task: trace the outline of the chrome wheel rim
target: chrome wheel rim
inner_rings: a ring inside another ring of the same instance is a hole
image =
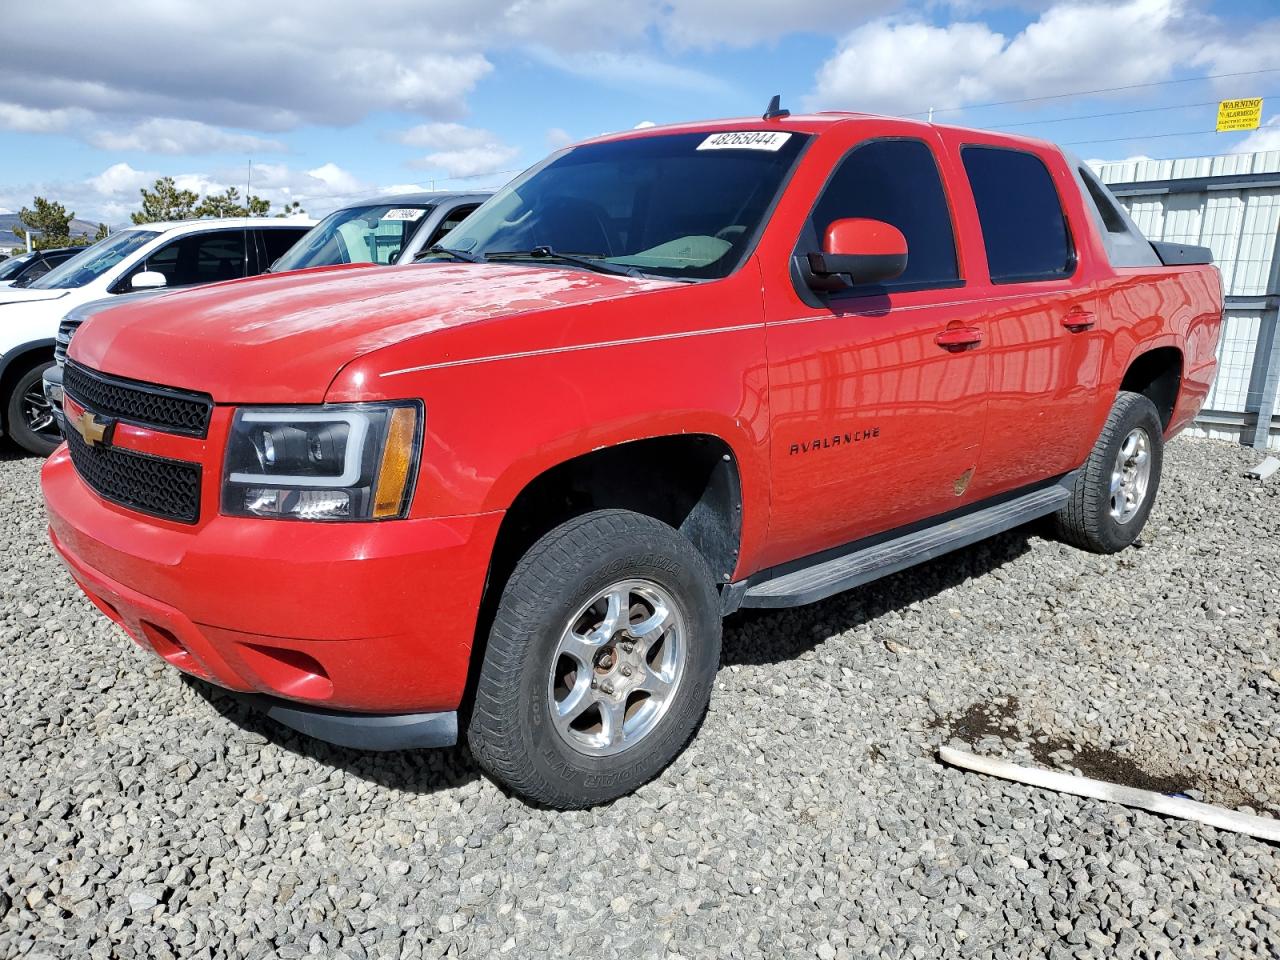
[[[23,394],[22,401],[22,412],[26,426],[32,432],[44,438],[56,438],[58,434],[52,405],[44,395],[42,384],[38,383]]]
[[[612,583],[590,599],[570,619],[558,640],[548,680],[548,701],[553,728],[573,749],[591,756],[612,756],[631,748],[651,734],[668,711],[678,692],[686,667],[687,635],[683,613],[669,591],[649,580],[633,579]]]
[[[1138,427],[1129,432],[1122,443],[1112,470],[1110,485],[1110,514],[1118,523],[1125,524],[1130,522],[1139,511],[1145,501],[1149,487],[1151,464],[1151,441],[1145,429]]]

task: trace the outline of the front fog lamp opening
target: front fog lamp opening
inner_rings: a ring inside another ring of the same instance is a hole
[[[423,410],[417,400],[385,403],[341,404],[286,408],[241,408],[233,418],[225,454],[221,502],[224,515],[301,520],[384,520],[407,515],[422,444]]]

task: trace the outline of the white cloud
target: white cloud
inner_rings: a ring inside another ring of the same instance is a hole
[[[1280,19],[1256,23],[1246,30],[1219,31],[1214,35],[1203,37],[1192,60],[1194,64],[1207,66],[1209,74],[1234,74],[1273,69],[1276,65],[1276,52],[1280,47]],[[1221,85],[1253,87],[1260,92],[1263,88],[1254,85],[1269,82],[1260,76],[1249,78],[1222,78]],[[1235,92],[1234,96],[1254,95],[1249,92]]]
[[[573,142],[575,138],[562,128],[556,127],[552,127],[547,130],[545,136],[546,143],[548,147],[554,150],[559,149]]]
[[[980,22],[957,22],[941,27],[910,19],[880,19],[852,31],[842,41],[836,54],[819,68],[814,90],[807,100],[809,107],[904,112],[953,107],[981,101],[1024,98],[1070,91],[1148,82],[1168,78],[1196,49],[1186,0],[1129,0],[1120,4],[1081,3],[1064,0],[1050,7],[1021,32],[1009,38]]]
[[[643,120],[636,124],[633,129],[645,129],[655,127],[656,123],[650,120]]]
[[[131,151],[175,155],[185,154],[282,152],[287,150],[282,142],[246,134],[233,133],[198,121],[169,118],[153,118],[137,124],[126,131],[98,130],[86,138],[93,146],[110,151]]]
[[[418,0],[389,0],[371,6],[326,0],[283,0],[266,9],[256,0],[223,0],[214,18],[192,3],[150,3],[124,17],[110,4],[87,5],[76,0],[46,0],[5,9],[5,35],[13,39],[0,63],[0,87],[6,99],[32,109],[77,107],[101,114],[172,117],[256,130],[287,130],[305,123],[340,125],[356,122],[376,110],[410,110],[438,116],[461,115],[466,95],[493,68],[483,52],[489,42],[485,12],[499,5],[490,0],[464,5],[441,5],[425,14]]]
[[[85,182],[88,186],[102,196],[113,197],[127,193],[136,195],[138,190],[153,183],[159,175],[154,172],[136,170],[127,163],[121,162],[109,167],[96,176],[88,178]]]
[[[607,84],[625,90],[663,88],[703,94],[726,94],[732,92],[732,86],[720,77],[696,69],[667,62],[643,53],[605,50],[587,51],[565,54],[549,48],[535,48],[530,51],[535,58],[545,65],[565,73],[595,82]]]
[[[54,133],[61,132],[85,121],[89,115],[87,111],[71,108],[41,109],[30,108],[8,102],[0,102],[0,128],[29,133]]]
[[[99,174],[75,181],[41,181],[11,186],[0,185],[0,206],[16,209],[31,204],[31,198],[38,195],[55,198],[82,219],[113,224],[128,223],[131,213],[140,208],[140,190],[151,186],[161,173],[154,170],[136,169],[124,161],[107,167]],[[311,216],[321,216],[342,205],[389,191],[404,192],[423,189],[416,185],[400,185],[394,188],[381,188],[367,183],[331,161],[309,170],[296,170],[285,164],[253,163],[250,192],[271,202],[275,211],[290,201],[299,201]],[[247,169],[233,166],[208,172],[185,172],[172,174],[176,186],[203,195],[223,192],[232,186],[244,195]]]
[[[411,161],[409,165],[421,169],[441,170],[449,178],[465,178],[498,172],[513,162],[520,153],[519,149],[502,142],[492,131],[453,123],[436,122],[416,126],[400,133],[396,139],[408,145],[433,150],[424,157]]]
[[[898,0],[810,0],[781,6],[776,0],[670,0],[668,11],[661,21],[660,28],[668,43],[675,49],[707,49],[722,46],[740,47],[776,40],[787,34],[809,32],[827,35],[850,27],[899,6]]]
[[[1231,153],[1247,153],[1280,150],[1280,113],[1273,116],[1257,130],[1252,132],[1247,138],[1232,149]]]
[[[487,130],[469,127],[457,123],[435,122],[416,126],[402,132],[396,137],[400,142],[410,146],[432,149],[437,148],[448,148],[452,149],[488,146],[496,140],[496,135]]]
[[[517,148],[496,144],[486,146],[440,151],[429,154],[420,161],[415,161],[412,165],[425,169],[441,169],[449,178],[466,178],[501,172],[505,166],[514,161],[519,152]]]
[[[358,192],[369,189],[367,185],[354,175],[333,163],[329,162],[312,170],[306,171],[306,175],[321,184],[333,194]]]

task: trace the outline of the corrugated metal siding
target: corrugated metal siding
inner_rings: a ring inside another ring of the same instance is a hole
[[[1206,157],[1157,160],[1132,160],[1101,164],[1098,173],[1101,180],[1108,184],[1206,177],[1280,172],[1280,150],[1244,154],[1235,154]]]
[[[1224,291],[1228,297],[1266,297],[1280,294],[1280,265],[1276,261],[1280,230],[1280,185],[1242,186],[1238,189],[1169,190],[1171,180],[1280,173],[1280,150],[1259,153],[1170,160],[1134,160],[1101,165],[1097,173],[1106,184],[1125,184],[1127,195],[1119,198],[1143,233],[1151,239],[1209,246],[1223,277]],[[1219,350],[1219,371],[1206,404],[1201,430],[1206,434],[1241,439],[1248,416],[1257,414],[1264,400],[1266,357],[1259,354],[1258,344],[1272,345],[1277,312],[1270,303],[1265,310],[1228,303]],[[1275,423],[1269,445],[1280,449],[1280,423]],[[1152,192],[1144,195],[1139,187],[1151,181]]]
[[[1205,405],[1206,410],[1232,412],[1245,412],[1252,406],[1256,411],[1258,396],[1250,397],[1250,388],[1254,367],[1255,351],[1262,325],[1261,312],[1242,312],[1228,311],[1225,317],[1218,352],[1218,372]]]

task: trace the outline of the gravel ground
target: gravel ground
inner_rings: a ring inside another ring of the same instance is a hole
[[[658,781],[604,809],[564,814],[528,808],[480,777],[462,750],[374,756],[334,749],[279,729],[142,653],[84,601],[45,543],[35,461],[8,454],[0,469],[0,956],[119,957],[800,957],[1218,957],[1280,955],[1280,848],[1239,835],[948,769],[934,759],[941,742],[967,743],[984,753],[1091,772],[1280,816],[1280,481],[1264,487],[1240,475],[1257,457],[1233,445],[1183,439],[1169,447],[1162,497],[1139,547],[1106,559],[1074,551],[1025,529],[809,609],[732,619],[711,713],[695,743]]]

